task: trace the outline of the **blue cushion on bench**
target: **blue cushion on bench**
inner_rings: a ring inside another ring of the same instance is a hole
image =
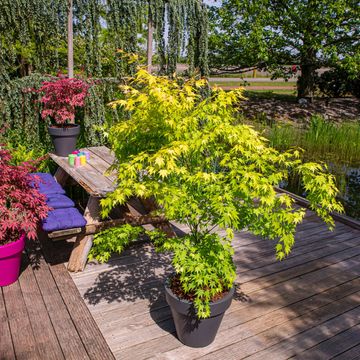
[[[53,194],[65,194],[65,192],[63,188],[58,184],[51,174],[47,173],[34,173],[30,175],[37,178],[38,176],[38,186],[39,192],[46,195]]]
[[[43,220],[42,226],[44,231],[49,232],[74,228],[84,227],[87,223],[84,218],[76,208],[67,208],[65,209],[56,209],[49,212],[47,218]]]
[[[49,194],[48,196],[47,194],[47,199],[46,201],[49,207],[50,207],[54,209],[67,208],[74,207],[75,205],[73,201],[68,197],[66,195],[60,194]]]

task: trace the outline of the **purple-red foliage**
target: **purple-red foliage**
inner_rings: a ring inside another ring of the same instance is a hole
[[[43,109],[41,115],[44,120],[48,116],[54,119],[57,124],[63,124],[68,121],[73,122],[75,119],[75,115],[76,107],[83,107],[87,96],[90,85],[81,79],[59,77],[54,81],[43,82],[41,88],[37,91],[44,94],[40,101],[43,105]]]
[[[10,165],[11,156],[8,150],[0,148],[0,245],[18,240],[21,234],[25,233],[29,239],[35,239],[37,228],[39,221],[47,216],[49,209],[46,203],[45,195],[41,194],[38,190],[30,185],[38,182],[29,174],[34,168],[29,164],[25,164],[18,166]]]

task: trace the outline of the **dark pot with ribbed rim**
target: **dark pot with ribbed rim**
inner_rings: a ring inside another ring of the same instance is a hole
[[[77,139],[80,132],[80,125],[72,124],[62,126],[48,126],[48,130],[55,148],[55,154],[59,156],[65,157],[72,153],[76,148]]]
[[[217,333],[225,312],[230,306],[234,293],[235,288],[234,287],[222,298],[214,302],[210,303],[211,314],[209,318],[203,319],[197,319],[196,312],[193,303],[179,298],[174,294],[170,288],[170,278],[168,278],[165,283],[165,290],[166,300],[171,310],[178,338],[182,343],[190,347],[195,347],[195,348],[207,346],[213,342]]]

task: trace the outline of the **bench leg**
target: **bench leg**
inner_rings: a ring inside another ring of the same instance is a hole
[[[69,271],[76,272],[83,271],[85,267],[87,260],[88,255],[91,249],[93,240],[93,235],[87,235],[81,234],[77,236],[67,267]],[[90,196],[86,208],[84,212],[84,217],[87,221],[88,225],[93,224],[98,224],[100,220],[100,198]]]
[[[154,227],[164,232],[168,237],[173,238],[171,237],[176,237],[176,235],[169,221],[165,221],[161,223],[153,224]],[[145,210],[149,213],[153,211],[158,209],[158,207],[153,199],[145,198],[141,198],[139,199]]]
[[[68,264],[67,269],[72,272],[76,272],[83,271],[85,267],[87,260],[88,255],[92,246],[93,239],[93,235],[78,235],[74,244],[74,247],[72,251]]]
[[[54,177],[58,183],[62,186],[65,186],[69,178],[69,174],[64,171],[61,167],[58,167],[55,173]]]

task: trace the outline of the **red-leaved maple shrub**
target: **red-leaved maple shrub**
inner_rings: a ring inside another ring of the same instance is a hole
[[[80,79],[59,77],[56,80],[43,82],[41,88],[36,91],[44,94],[40,100],[43,105],[43,109],[41,113],[43,119],[49,117],[55,121],[55,123],[61,125],[75,120],[76,107],[84,107],[86,97],[87,97],[90,84]]]
[[[40,220],[46,217],[49,209],[46,203],[45,195],[41,194],[37,189],[31,186],[36,180],[29,174],[33,169],[30,164],[26,164],[15,166],[10,164],[11,158],[10,151],[0,148],[0,245],[2,245],[18,240],[21,234],[26,234],[27,238],[31,239],[35,239],[38,224]]]

